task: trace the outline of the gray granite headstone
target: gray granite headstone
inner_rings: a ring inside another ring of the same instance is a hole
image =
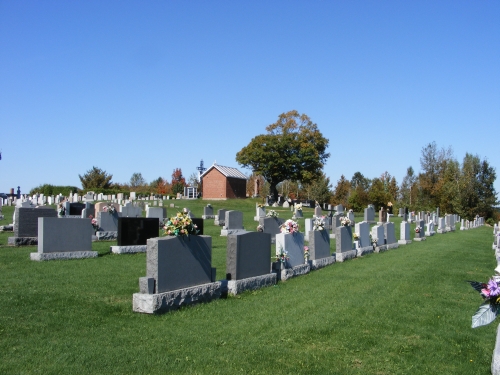
[[[248,232],[246,233],[228,235],[227,240],[226,265],[226,275],[228,280],[238,280],[271,273],[271,235],[267,233],[257,232]]]
[[[276,246],[277,252],[282,249],[287,251],[289,259],[287,263],[290,267],[294,267],[299,265],[304,264],[304,234],[300,233],[282,233],[276,234]]]
[[[374,217],[375,214],[374,207],[370,205],[368,207],[364,209],[364,221],[368,222],[369,223],[373,223],[375,222]]]
[[[311,260],[316,260],[324,258],[331,256],[330,249],[330,238],[329,234],[327,230],[319,230],[321,231],[310,230],[308,234],[309,240],[309,251]]]
[[[278,218],[267,217],[263,218],[259,218],[259,225],[263,227],[263,232],[265,233],[269,233],[271,236],[271,243],[275,243],[275,238],[276,234],[280,233],[280,228],[283,223],[283,221]]]
[[[16,220],[13,227],[15,237],[38,237],[38,217],[52,217],[57,218],[57,214],[56,210],[49,208],[36,208],[16,207],[15,212]]]

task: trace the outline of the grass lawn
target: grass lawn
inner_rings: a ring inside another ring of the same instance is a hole
[[[92,259],[40,262],[29,261],[29,253],[37,251],[35,246],[16,248],[6,246],[7,238],[13,233],[0,233],[0,374],[372,374],[489,374],[497,323],[475,329],[470,328],[472,316],[482,301],[465,280],[487,281],[496,265],[492,249],[492,228],[482,228],[439,235],[392,250],[336,264],[271,287],[157,316],[132,313],[132,294],[138,291],[138,278],[145,275],[145,254],[111,255],[108,251],[113,242],[93,243],[93,249],[99,251],[100,257]],[[225,276],[226,237],[220,237],[220,229],[207,219],[204,233],[213,236],[213,261],[219,280]],[[255,230],[255,199],[211,202],[215,209],[224,208],[244,211],[244,228]],[[207,201],[173,201],[180,208],[187,206],[200,218]],[[7,220],[0,221],[1,226],[11,221],[13,207],[3,207]],[[280,218],[291,218],[291,211],[279,208]],[[396,235],[399,239],[399,218],[391,218],[396,224]],[[304,216],[312,217],[312,209],[305,209]],[[176,209],[167,208],[170,216]]]

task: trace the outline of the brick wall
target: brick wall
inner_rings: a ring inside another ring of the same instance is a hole
[[[206,174],[203,178],[203,185],[202,189],[203,195],[203,199],[227,199],[226,192],[226,177],[216,169],[214,168]]]
[[[246,180],[234,178],[228,178],[227,180],[226,191],[226,196],[229,198],[246,198]]]

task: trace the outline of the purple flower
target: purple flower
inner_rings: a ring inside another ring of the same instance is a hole
[[[490,292],[491,293],[489,293],[491,297],[499,296],[500,294],[500,288],[498,284],[494,279],[490,279],[488,283],[488,288]]]

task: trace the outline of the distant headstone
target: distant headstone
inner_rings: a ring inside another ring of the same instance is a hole
[[[225,225],[225,213],[229,210],[223,209],[219,209],[217,212],[217,214],[214,221],[214,225],[223,226]]]
[[[232,234],[228,235],[227,241],[226,264],[226,276],[227,280],[240,280],[269,274],[271,271],[271,247],[270,234],[259,232],[248,232],[246,233]]]
[[[235,234],[240,232],[245,231],[243,225],[243,212],[234,210],[230,210],[225,212],[225,224],[221,232],[221,236],[226,236],[230,234]]]
[[[387,249],[394,249],[399,247],[399,245],[396,239],[395,234],[395,227],[394,223],[390,222],[383,224],[384,229],[385,243]]]
[[[361,256],[366,254],[373,253],[373,246],[370,240],[370,226],[367,222],[363,221],[363,222],[355,224],[355,231],[359,237],[359,241],[357,249],[357,256]]]
[[[284,221],[278,218],[269,217],[259,218],[259,225],[263,227],[263,232],[271,235],[271,243],[275,243],[275,238],[276,234],[280,233],[280,228]]]
[[[151,238],[159,237],[159,218],[129,217],[118,217],[117,238],[117,246],[126,246],[147,245],[147,240]]]
[[[302,233],[298,232],[299,233],[282,233],[276,234],[276,250],[283,250],[288,252],[287,268],[292,268],[304,264],[304,237]]]
[[[336,262],[342,262],[349,259],[355,258],[357,254],[357,250],[353,249],[352,238],[352,227],[348,226],[340,226],[335,229],[336,251]]]
[[[371,205],[368,206],[368,207],[364,209],[364,220],[362,220],[371,224],[375,223],[374,215],[375,215],[374,207]]]
[[[17,246],[26,245],[34,245],[38,243],[38,218],[43,217],[50,217],[57,218],[57,214],[56,210],[49,208],[39,208],[17,207],[16,206],[14,214],[15,218],[13,231],[14,233],[14,237],[8,237],[8,244]]]
[[[404,245],[411,243],[410,230],[410,225],[408,222],[404,221],[400,224],[400,239],[397,244]]]
[[[202,219],[214,219],[215,217],[213,209],[214,208],[210,205],[208,205],[204,207],[204,213],[203,211]]]
[[[374,245],[375,247],[374,251],[377,253],[386,250],[384,229],[383,225],[376,225],[371,228],[372,240],[376,241]]]

